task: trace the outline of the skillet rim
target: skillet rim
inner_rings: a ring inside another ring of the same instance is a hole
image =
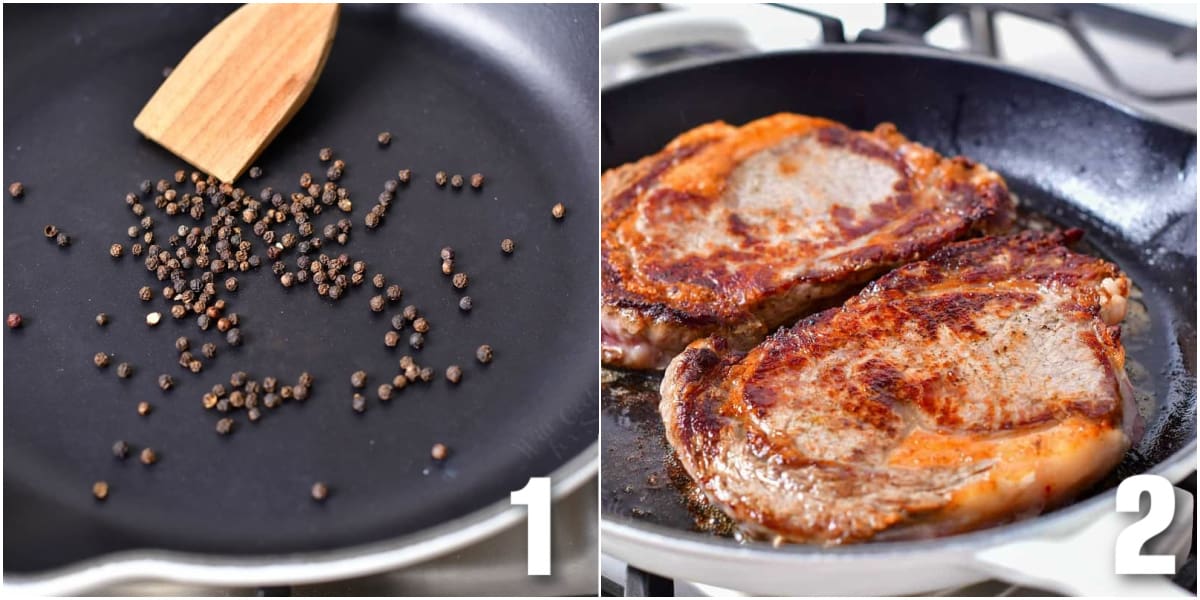
[[[1175,130],[1195,137],[1198,130],[1170,123],[1153,114],[1086,86],[1058,77],[1003,63],[989,57],[951,54],[946,50],[919,47],[875,45],[847,43],[843,45],[825,45],[804,49],[736,52],[730,55],[697,58],[679,63],[649,68],[642,74],[601,87],[601,122],[603,122],[603,99],[606,94],[623,92],[628,88],[658,77],[684,71],[759,59],[803,55],[863,54],[868,55],[900,55],[974,66],[1034,80],[1040,83],[1057,87],[1100,103],[1138,120]]]
[[[801,563],[828,559],[877,558],[881,556],[952,550],[974,551],[1008,542],[1045,535],[1071,518],[1100,512],[1102,503],[1115,503],[1116,487],[1037,517],[954,535],[918,540],[883,541],[831,547],[800,544],[784,544],[779,547],[758,543],[747,544],[709,533],[678,529],[614,514],[602,506],[600,521],[602,546],[606,535],[653,545],[656,550],[716,556],[717,551],[749,558],[776,559],[783,556]],[[604,131],[603,110],[605,97],[619,93],[658,77],[694,70],[774,58],[820,55],[899,55],[972,66],[1032,80],[1038,83],[1057,87],[1101,104],[1137,120],[1184,134],[1195,139],[1197,131],[1178,126],[1107,95],[1067,80],[1008,65],[987,57],[954,54],[935,48],[899,46],[879,46],[849,43],[842,45],[823,45],[812,48],[768,51],[750,51],[715,57],[708,57],[649,69],[637,76],[601,87],[601,130]],[[1194,435],[1184,446],[1142,473],[1164,475],[1174,485],[1196,470],[1197,441]]]
[[[25,573],[4,572],[2,588],[5,592],[35,595],[76,595],[100,586],[129,581],[157,581],[206,585],[263,586],[317,583],[382,572],[425,562],[485,539],[515,524],[522,518],[524,509],[514,505],[507,499],[501,499],[472,513],[391,539],[327,550],[287,554],[230,555],[141,548],[99,555],[52,569]],[[600,472],[598,440],[550,473],[552,502],[558,501],[581,487]],[[364,563],[365,558],[376,558],[374,562]]]

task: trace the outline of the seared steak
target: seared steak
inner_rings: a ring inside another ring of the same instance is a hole
[[[964,158],[944,158],[933,150],[907,140],[888,123],[870,132],[857,132],[829,120],[781,113],[737,128],[720,122],[700,126],[676,138],[659,153],[606,172],[602,180],[602,361],[615,367],[660,369],[690,341],[716,332],[738,347],[750,347],[779,325],[789,323],[897,265],[924,257],[946,244],[978,232],[1005,230],[1012,218],[1013,202],[1001,176]]]
[[[715,503],[752,533],[794,542],[838,543],[955,533],[1037,513],[1064,502],[1111,471],[1128,448],[1136,414],[1119,336],[1130,283],[1114,264],[1065,249],[1063,234],[1025,233],[1015,237],[985,238],[951,244],[925,261],[909,264],[877,280],[840,308],[827,310],[780,330],[748,352],[737,352],[723,336],[697,340],[671,362],[664,377],[660,409],[668,438],[685,468]]]

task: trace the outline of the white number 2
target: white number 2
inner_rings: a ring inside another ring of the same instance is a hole
[[[550,553],[551,549],[551,483],[548,477],[532,477],[522,489],[510,493],[510,503],[514,505],[524,505],[528,507],[527,524],[527,575],[551,575]]]
[[[1171,524],[1175,511],[1175,497],[1172,485],[1167,479],[1156,475],[1136,475],[1126,479],[1119,485],[1116,495],[1116,511],[1121,512],[1139,512],[1140,498],[1144,492],[1150,495],[1150,507],[1146,516],[1125,528],[1118,536],[1115,542],[1115,574],[1175,574],[1175,557],[1171,555],[1142,555],[1141,551],[1146,542],[1163,531]]]

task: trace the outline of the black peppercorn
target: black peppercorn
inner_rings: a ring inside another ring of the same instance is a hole
[[[201,349],[202,354],[207,358],[211,359],[215,357],[217,352],[217,348],[216,344],[210,342],[203,345]]]
[[[216,432],[220,435],[227,435],[233,430],[234,421],[232,418],[226,417],[217,421],[216,426]]]
[[[421,368],[419,378],[424,382],[428,382],[432,381],[434,374],[434,369],[431,367],[425,367]]]
[[[403,289],[398,284],[392,284],[387,287],[385,292],[388,302],[396,302],[402,299],[403,293]]]
[[[392,327],[397,330],[401,330],[404,328],[406,321],[402,314],[397,314],[392,317],[391,322]]]
[[[421,373],[421,369],[414,364],[410,364],[404,368],[404,374],[405,378],[409,381],[415,381],[419,378]]]
[[[476,350],[476,357],[479,362],[484,364],[491,363],[493,356],[493,351],[490,345],[483,344]]]
[[[130,449],[128,444],[122,440],[117,440],[112,446],[112,452],[115,458],[125,459],[128,455]]]
[[[460,367],[456,365],[452,365],[446,368],[445,375],[446,379],[456,385],[461,379],[462,375],[462,371]]]
[[[395,330],[390,330],[385,333],[384,342],[385,346],[392,348],[396,347],[399,342],[399,335]]]
[[[352,408],[355,412],[362,413],[366,410],[366,403],[365,398],[362,394],[354,393],[352,401]]]
[[[403,309],[403,313],[404,318],[411,321],[418,317],[418,308],[414,305],[408,305]]]
[[[460,272],[453,275],[452,282],[453,286],[458,289],[463,289],[467,287],[468,283],[468,276],[464,273]]]
[[[327,498],[329,491],[327,485],[322,482],[317,482],[312,485],[310,492],[312,497],[315,501],[322,502]]]
[[[408,184],[411,179],[412,174],[410,169],[402,169],[398,171],[398,178],[400,183]]]
[[[170,390],[173,386],[173,380],[170,375],[166,374],[161,374],[158,378],[158,385],[162,391],[166,391]]]
[[[133,372],[133,367],[127,362],[123,362],[118,365],[116,372],[119,378],[126,379],[132,376]]]
[[[264,174],[261,168],[257,166],[253,166],[249,169],[248,174],[251,179],[259,179]]]
[[[424,336],[420,333],[413,333],[409,339],[409,343],[411,347],[418,350],[422,348],[424,343]],[[396,332],[388,332],[393,334]]]
[[[389,384],[385,383],[378,386],[377,391],[378,398],[382,401],[387,401],[391,399],[393,391],[393,386]]]
[[[350,379],[352,387],[361,389],[365,386],[367,375],[364,371],[360,370],[352,374]]]
[[[458,189],[462,187],[464,183],[463,177],[459,174],[454,174],[451,178],[450,182],[452,187]]]
[[[242,336],[239,329],[235,327],[229,330],[226,335],[226,340],[229,345],[234,346],[240,346],[242,342]]]
[[[461,311],[470,311],[473,306],[473,302],[471,296],[463,296],[459,301],[458,305]]]
[[[385,298],[381,295],[376,295],[371,298],[369,302],[369,306],[372,312],[380,312],[384,309],[385,305]]]

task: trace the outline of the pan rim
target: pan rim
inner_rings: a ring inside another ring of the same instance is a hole
[[[106,554],[34,574],[4,573],[3,590],[33,595],[74,595],[100,586],[133,581],[159,581],[185,584],[257,587],[307,584],[368,575],[420,563],[459,549],[498,533],[523,519],[525,508],[511,505],[509,499],[502,499],[469,514],[397,538],[336,549],[311,552],[241,556],[154,549],[135,549]],[[549,474],[552,500],[559,500],[580,487],[599,472],[599,440]]]
[[[951,54],[947,51],[935,48],[896,46],[879,46],[863,44],[848,43],[841,45],[822,45],[811,48],[740,52],[714,57],[702,57],[680,63],[650,68],[637,76],[601,87],[602,105],[605,94],[616,93],[658,77],[695,69],[705,68],[761,59],[803,55],[899,55],[974,66],[989,69],[1051,85],[1100,103],[1136,119],[1181,132],[1195,137],[1198,130],[1170,123],[1157,116],[1097,90],[1054,76],[1007,64],[988,57]]]
[[[1044,536],[1071,519],[1100,512],[1103,506],[1115,502],[1115,488],[1033,518],[965,533],[930,539],[877,542],[829,547],[787,543],[777,548],[768,544],[745,544],[712,534],[663,526],[613,514],[606,510],[601,511],[601,537],[633,542],[655,551],[728,559],[734,555],[749,560],[772,561],[785,560],[798,566],[819,561],[866,559],[913,553],[972,552],[1014,541]],[[632,78],[601,87],[602,122],[604,98],[657,78],[683,72],[758,60],[794,56],[835,55],[899,55],[980,67],[1056,87],[1099,103],[1137,120],[1196,137],[1196,130],[1179,126],[1096,90],[1056,77],[1005,64],[989,58],[954,54],[934,48],[847,44],[818,46],[814,48],[743,52],[652,68]],[[1145,472],[1164,476],[1176,484],[1196,469],[1197,440],[1193,437],[1181,448]]]

